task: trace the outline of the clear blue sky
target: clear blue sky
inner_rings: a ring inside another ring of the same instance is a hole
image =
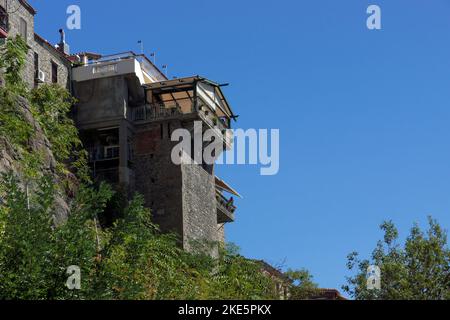
[[[58,41],[58,29],[65,24],[68,4],[79,4],[82,10],[82,30],[66,32],[72,50],[112,53],[130,50],[139,51],[138,40],[144,40],[146,53],[157,51],[157,65],[168,64],[170,76],[204,75],[219,82],[231,82],[226,92],[239,118],[238,126],[242,128],[279,128],[281,132],[281,156],[280,173],[273,177],[261,177],[256,166],[220,168],[220,174],[246,197],[238,202],[237,221],[228,227],[228,239],[240,246],[244,255],[295,268],[308,267],[322,287],[340,288],[348,274],[345,267],[347,253],[356,250],[367,256],[381,237],[378,225],[385,219],[393,219],[404,237],[414,221],[425,224],[427,215],[433,215],[447,230],[450,224],[450,3],[446,0],[346,0],[210,1],[206,0],[152,1],[145,0],[111,1],[66,0],[50,1],[30,1],[38,10],[36,31],[52,42]],[[378,4],[382,10],[382,31],[369,31],[366,27],[366,9],[369,4]]]

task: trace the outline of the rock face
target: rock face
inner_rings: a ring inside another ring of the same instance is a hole
[[[30,123],[35,133],[33,138],[29,142],[29,146],[32,151],[40,153],[44,159],[41,171],[43,174],[52,176],[57,183],[59,178],[56,172],[56,161],[51,149],[51,144],[37,121],[33,118],[27,99],[19,98],[18,103],[18,109],[23,115],[25,120]],[[14,148],[5,137],[0,136],[0,173],[14,172],[20,179],[21,175],[21,169],[19,163],[21,155],[16,152]],[[62,192],[59,192],[55,197],[55,214],[54,216],[56,224],[60,224],[67,219],[69,212],[69,207],[68,202],[65,196]],[[23,187],[26,185],[26,181],[21,181]]]

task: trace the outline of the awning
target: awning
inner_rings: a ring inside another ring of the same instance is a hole
[[[150,83],[145,84],[144,87],[147,91],[150,91],[154,94],[159,94],[164,101],[171,100],[188,99],[193,99],[197,97],[201,98],[211,109],[215,111],[218,116],[225,116],[229,118],[234,118],[235,116],[224,94],[223,93],[220,85],[205,78],[198,76],[189,77]],[[179,92],[179,97],[174,95]]]
[[[215,179],[215,183],[217,188],[223,191],[225,191],[229,193],[239,197],[239,198],[243,198],[241,195],[225,182],[216,176]]]

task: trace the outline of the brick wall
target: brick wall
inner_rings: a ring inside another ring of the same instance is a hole
[[[172,164],[170,156],[173,145],[168,136],[167,127],[167,123],[155,124],[151,124],[138,128],[134,139],[135,143],[134,152],[135,186],[136,191],[144,195],[146,206],[151,209],[154,222],[158,224],[163,232],[175,232],[183,239],[183,235],[182,178],[180,166]]]
[[[196,242],[216,242],[222,240],[223,236],[217,222],[217,211],[215,193],[215,181],[213,176],[206,171],[199,165],[184,164],[180,166],[172,163],[171,156],[172,149],[177,143],[170,141],[169,124],[168,122],[160,122],[139,127],[134,138],[135,143],[134,150],[134,166],[136,174],[135,190],[144,195],[146,205],[152,209],[153,219],[160,226],[162,231],[173,231],[180,235],[183,248],[187,250],[193,250]],[[179,121],[171,121],[170,126],[172,130],[181,126]],[[211,255],[217,256],[217,247],[211,247]]]

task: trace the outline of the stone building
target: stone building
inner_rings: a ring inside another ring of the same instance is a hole
[[[183,248],[190,251],[197,242],[212,243],[211,254],[217,254],[217,242],[224,242],[224,224],[234,221],[235,208],[232,197],[225,197],[226,193],[238,196],[240,195],[223,181],[215,176],[213,164],[191,164],[193,156],[182,150],[182,164],[175,164],[171,158],[172,152],[177,143],[170,139],[174,130],[182,128],[192,133],[201,134],[211,128],[226,149],[230,147],[232,138],[229,131],[234,115],[222,91],[222,86],[200,76],[169,80],[147,57],[129,52],[107,56],[85,52],[71,55],[62,30],[59,46],[52,45],[34,32],[34,16],[37,12],[24,0],[0,0],[0,37],[4,39],[19,34],[25,39],[30,48],[24,78],[31,88],[43,83],[57,83],[69,89],[78,102],[74,109],[74,117],[85,147],[89,153],[89,161],[95,179],[108,181],[124,191],[130,198],[136,191],[143,195],[147,206],[152,210],[153,218],[163,231],[177,233],[180,237]],[[207,147],[206,142],[197,153]]]
[[[233,221],[235,208],[232,200],[225,197],[223,192],[240,195],[214,174],[214,165],[192,164],[193,155],[189,156],[183,153],[183,162],[177,165],[171,160],[172,151],[178,142],[172,141],[171,136],[175,129],[184,128],[193,134],[201,125],[200,134],[209,129],[213,129],[225,147],[230,147],[231,139],[228,130],[234,115],[219,85],[207,79],[198,76],[169,80],[143,55],[127,52],[122,54],[102,57],[89,53],[78,54],[83,64],[72,69],[73,95],[78,99],[75,115],[76,121],[87,149],[92,170],[97,179],[110,181],[131,193],[138,192],[144,195],[146,204],[152,211],[155,222],[165,231],[175,232],[181,236],[183,249],[190,250],[196,242],[216,243],[224,240],[224,224]],[[218,251],[213,245],[213,253]]]
[[[68,52],[63,52],[57,49],[47,41],[34,32],[34,17],[36,13],[33,7],[24,0],[0,0],[0,41],[5,42],[7,38],[21,35],[29,47],[28,55],[23,77],[26,82],[31,88],[37,86],[41,83],[57,83],[67,88],[70,88],[70,81],[71,63],[67,57]]]

